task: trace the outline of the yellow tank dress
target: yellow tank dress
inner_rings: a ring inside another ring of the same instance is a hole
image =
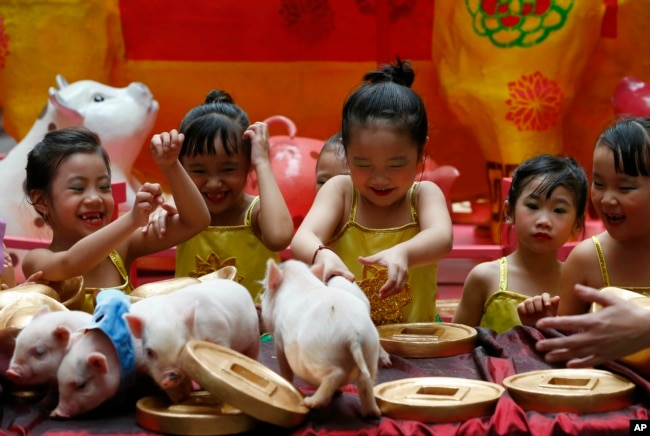
[[[602,277],[604,285],[603,288],[612,286],[628,290],[634,292],[638,293],[647,297],[650,297],[650,287],[636,287],[612,285],[610,282],[608,271],[606,265],[603,251],[597,235],[593,235],[592,239],[597,255],[600,267]]]
[[[437,264],[409,268],[409,279],[403,291],[384,300],[377,299],[379,290],[388,277],[386,268],[374,265],[364,266],[357,260],[358,256],[368,256],[410,239],[420,231],[413,197],[418,186],[416,181],[408,192],[412,221],[398,228],[374,229],[364,227],[355,221],[358,202],[358,191],[353,188],[352,203],[348,220],[337,234],[326,244],[336,253],[355,276],[358,284],[370,300],[372,318],[376,325],[396,323],[431,322],[437,320],[436,302],[437,286]]]
[[[517,305],[525,300],[529,296],[506,290],[508,286],[507,279],[507,261],[506,256],[498,259],[500,273],[498,290],[489,297],[484,305],[483,314],[480,322],[480,326],[492,329],[497,333],[501,333],[509,330],[517,325],[521,325],[517,310]]]
[[[95,299],[98,292],[103,289],[115,289],[124,292],[125,296],[131,294],[132,288],[124,263],[118,252],[115,250],[108,255],[110,259],[118,271],[124,281],[123,285],[101,288],[85,287],[85,299],[81,310],[92,314],[94,311],[95,303]]]
[[[234,266],[237,270],[237,281],[248,289],[255,302],[259,304],[259,296],[264,288],[260,282],[265,276],[267,259],[271,258],[277,262],[281,261],[278,253],[268,249],[254,233],[251,224],[252,209],[259,200],[259,195],[251,203],[246,212],[244,224],[235,226],[209,226],[197,235],[185,242],[178,245],[176,255],[176,277],[197,277],[217,270],[225,266]]]

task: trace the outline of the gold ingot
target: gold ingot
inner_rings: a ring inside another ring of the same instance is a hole
[[[645,348],[645,349],[618,359],[618,361],[632,368],[637,372],[646,377],[650,377],[650,348]],[[650,298],[636,292],[616,287],[605,287],[600,291],[607,294],[614,295],[618,297],[631,302],[641,307],[650,309]],[[603,309],[600,305],[593,303],[590,309],[590,312],[596,312]]]
[[[157,295],[163,295],[194,284],[200,283],[199,279],[191,277],[179,277],[165,280],[157,281],[143,284],[134,289],[129,296],[132,303],[145,298]]]
[[[461,421],[477,417],[488,416],[493,413],[497,402],[505,390],[502,386],[490,382],[452,377],[418,377],[392,381],[375,386],[374,393],[382,415],[395,419],[402,419],[433,423]]]
[[[36,312],[46,305],[53,311],[67,311],[68,309],[60,302],[44,294],[36,292],[20,292],[4,291],[1,295],[5,303],[0,311],[0,329],[10,328],[21,329],[25,327],[31,320]]]
[[[408,358],[427,358],[451,356],[470,352],[476,347],[477,332],[474,328],[460,324],[440,322],[431,322],[429,323],[413,323],[384,325],[377,327],[381,344],[386,352]]]
[[[504,379],[503,383],[510,395],[523,409],[543,413],[559,413],[563,412],[580,413],[601,413],[621,409],[633,404],[634,398],[635,385],[625,378],[607,371],[592,369],[552,369],[515,374]]]
[[[222,402],[206,391],[198,391],[192,393],[190,397],[182,402],[175,403],[165,396],[150,396],[142,398],[136,404],[136,419],[139,425],[147,429],[168,434],[181,435],[214,435],[235,434],[250,430],[257,426],[258,421],[237,409]]]

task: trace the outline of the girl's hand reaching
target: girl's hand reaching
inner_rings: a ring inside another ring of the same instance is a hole
[[[178,131],[174,129],[169,132],[164,132],[153,136],[150,143],[150,152],[153,159],[157,166],[162,169],[166,167],[170,167],[178,162],[178,158],[184,138],[184,134],[178,132]]]
[[[150,183],[146,182],[139,190],[136,194],[134,205],[130,212],[133,219],[138,227],[144,227],[148,226],[151,213],[159,206],[164,204],[163,192],[161,186],[156,183]]]
[[[251,140],[251,164],[255,167],[262,163],[270,163],[269,150],[270,147],[268,125],[263,122],[254,122],[244,133],[242,138]]]
[[[176,207],[169,203],[165,202],[156,209],[150,215],[148,224],[142,228],[142,233],[146,233],[150,230],[154,232],[159,238],[163,238],[167,230],[167,221],[170,217],[178,214],[178,211]]]
[[[323,266],[323,282],[327,283],[330,278],[336,276],[341,276],[350,281],[354,281],[355,279],[354,275],[345,265],[336,253],[328,249],[320,249],[315,253],[313,265],[320,264]]]
[[[543,294],[530,297],[518,304],[517,309],[520,320],[523,325],[534,326],[537,321],[542,318],[552,316],[556,316],[560,299],[559,295],[552,297],[547,293],[543,293]]]
[[[379,298],[383,299],[400,292],[404,287],[408,279],[408,262],[406,256],[396,247],[381,251],[371,256],[357,258],[364,265],[380,265],[386,267],[388,278],[386,282],[379,291]]]

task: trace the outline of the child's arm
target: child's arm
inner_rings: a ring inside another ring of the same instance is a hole
[[[557,313],[559,315],[570,315],[586,313],[589,309],[589,304],[582,300],[575,292],[575,285],[580,284],[598,288],[603,287],[602,279],[596,283],[590,278],[595,273],[600,280],[601,275],[596,253],[591,239],[586,239],[578,244],[571,252],[562,266],[559,291],[560,301]]]
[[[496,291],[498,285],[499,269],[495,261],[478,264],[472,269],[465,280],[460,301],[453,318],[452,322],[466,325],[473,327],[480,325],[486,300],[492,291]]]
[[[12,260],[10,254],[7,250],[5,244],[2,245],[3,251],[3,267],[2,272],[0,276],[0,280],[1,286],[3,290],[16,286],[16,282],[14,268]]]
[[[141,232],[134,233],[129,240],[129,247],[127,263],[138,257],[170,248],[192,237],[209,225],[210,219],[208,208],[198,189],[182,166],[178,159],[184,135],[172,129],[172,131],[154,135],[151,140],[150,149],[153,160],[169,183],[176,208],[169,208],[174,212],[166,217],[164,233],[157,233],[151,224]]]
[[[568,361],[567,367],[592,367],[633,353],[650,346],[650,319],[647,315],[647,309],[613,295],[609,295],[594,288],[577,285],[574,293],[587,304],[594,302],[604,307],[599,312],[578,315],[543,318],[537,324],[538,328],[548,328],[565,329],[574,333],[564,337],[541,340],[536,345],[537,350],[546,353],[545,358],[547,362],[557,362]]]
[[[257,213],[253,212],[253,226],[257,229],[261,240],[267,248],[273,251],[280,251],[286,248],[291,241],[294,229],[292,218],[272,170],[269,154],[269,139],[268,124],[260,122],[256,122],[245,131],[243,137],[251,140],[251,163],[257,175],[259,191],[259,207]]]
[[[425,265],[434,264],[448,255],[452,248],[453,242],[452,222],[447,207],[446,199],[439,188],[432,182],[425,181],[419,183],[416,193],[416,205],[420,229],[419,233],[409,240],[401,243],[368,257],[360,257],[359,261],[364,264],[379,264],[388,268],[388,279],[380,291],[380,298],[385,298],[402,290],[408,278],[408,268]]]
[[[336,230],[344,215],[346,200],[351,195],[352,187],[350,176],[340,175],[329,179],[318,192],[310,209],[291,242],[292,257],[308,264],[322,264],[324,282],[336,274],[354,281],[354,275],[346,266],[337,254],[328,249],[318,249],[327,243]]]
[[[23,271],[26,278],[39,271],[43,272],[41,280],[52,281],[58,281],[80,275],[84,275],[102,261],[137,229],[147,223],[149,215],[162,200],[162,190],[158,184],[145,183],[136,194],[134,206],[130,211],[97,231],[82,238],[66,250],[55,252],[45,248],[35,249],[27,253],[23,261]]]

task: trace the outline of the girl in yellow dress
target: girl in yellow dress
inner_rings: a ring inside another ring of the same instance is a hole
[[[590,304],[579,296],[575,289],[577,284],[598,289],[611,286],[625,289],[650,296],[650,233],[650,118],[640,117],[629,117],[618,121],[606,129],[597,140],[593,154],[591,201],[606,230],[602,233],[579,243],[568,256],[564,265],[559,290],[559,303],[556,314],[563,315],[581,314],[588,312]],[[540,309],[540,301],[526,301],[527,305],[521,308],[520,312],[529,314],[532,319],[555,314],[553,307],[545,311]]]
[[[404,322],[432,321],[436,319],[437,263],[449,253],[452,247],[452,225],[444,196],[438,186],[429,181],[415,182],[428,137],[427,115],[422,99],[410,88],[415,75],[409,62],[398,61],[394,64],[384,66],[381,70],[367,73],[361,86],[347,98],[343,108],[341,136],[350,174],[333,177],[324,184],[291,243],[292,256],[309,264],[323,264],[324,279],[339,275],[357,281],[369,298],[374,322],[378,324]]]
[[[92,313],[95,293],[104,288],[113,288],[129,293],[131,289],[127,273],[134,259],[172,247],[197,233],[207,225],[209,220],[208,211],[201,199],[200,194],[177,160],[183,138],[175,130],[153,136],[150,146],[152,158],[167,179],[175,196],[178,213],[167,222],[168,232],[159,235],[148,223],[150,213],[164,202],[162,188],[157,184],[146,183],[138,190],[132,210],[110,222],[115,205],[111,190],[111,174],[108,157],[96,134],[83,128],[69,128],[49,132],[28,154],[25,191],[34,208],[52,229],[53,238],[49,247],[35,249],[26,254],[23,263],[23,272],[26,277],[41,271],[40,280],[47,283],[65,280],[77,276],[83,276],[87,295],[83,310]]]
[[[471,270],[465,281],[460,302],[452,322],[490,328],[500,333],[521,324],[516,307],[529,297],[547,293],[547,300],[558,292],[562,262],[557,259],[558,250],[572,237],[577,237],[584,226],[588,182],[584,171],[574,159],[543,154],[523,162],[514,172],[509,193],[505,203],[505,222],[513,226],[518,242],[517,249],[512,253],[495,261],[481,263]]]
[[[247,115],[226,92],[213,90],[207,95],[205,103],[190,110],[181,123],[180,130],[186,135],[179,157],[180,161],[201,194],[210,214],[210,225],[194,237],[178,245],[176,256],[176,277],[186,276],[197,277],[229,265],[237,267],[237,280],[248,289],[257,304],[262,288],[261,281],[264,277],[268,258],[280,261],[279,252],[287,247],[293,235],[293,221],[272,170],[269,155],[269,133],[267,123],[257,122],[251,125]],[[260,195],[254,196],[244,193],[249,172],[254,170],[257,176]]]

